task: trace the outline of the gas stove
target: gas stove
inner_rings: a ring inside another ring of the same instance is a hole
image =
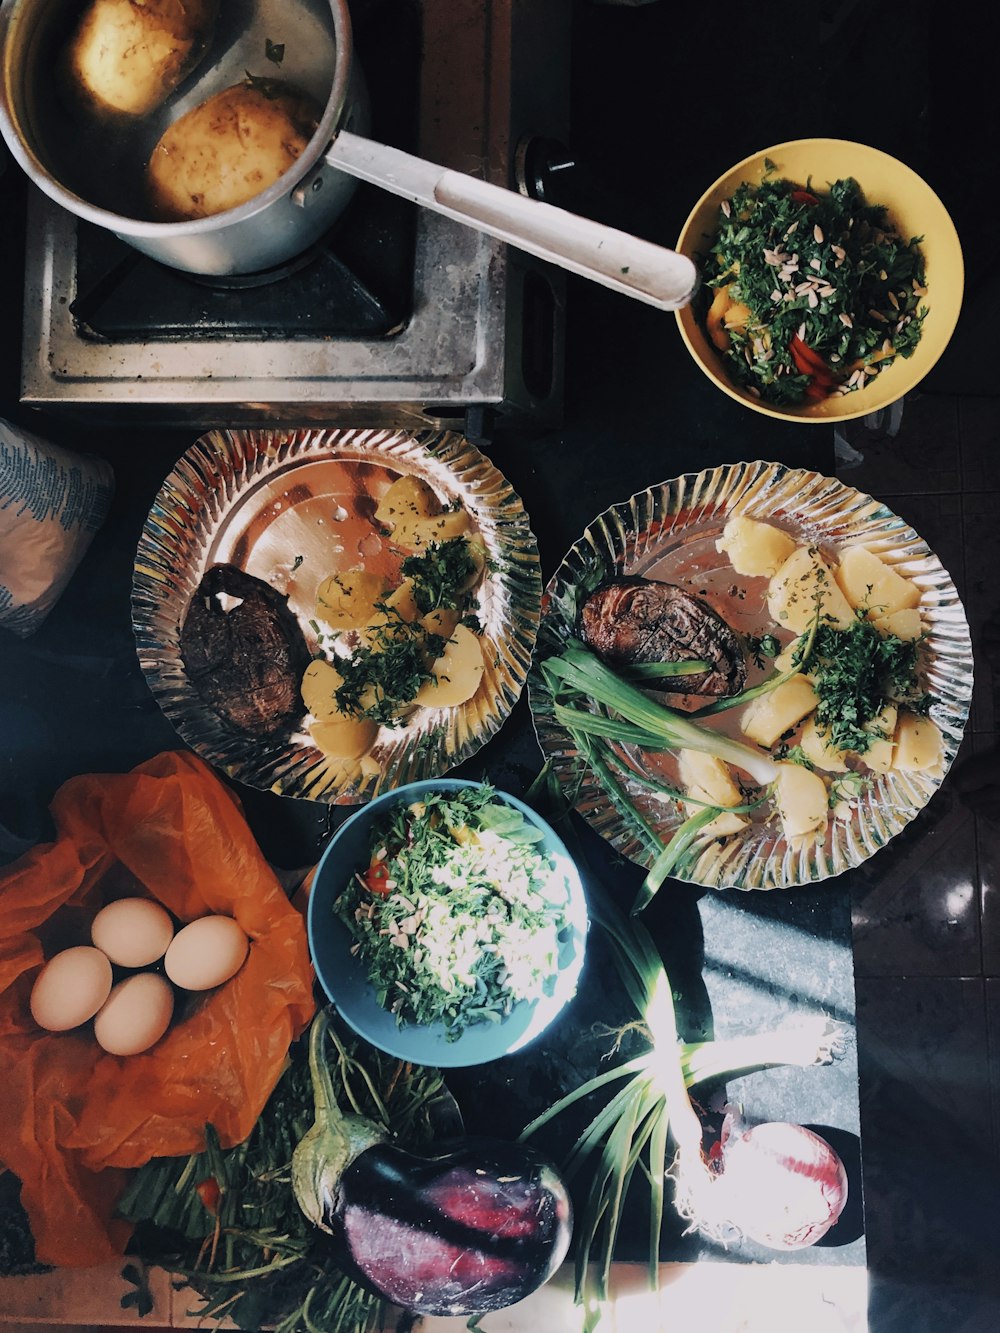
[[[21,401],[78,415],[161,425],[345,424],[451,428],[484,441],[497,414],[557,423],[562,403],[563,275],[502,243],[363,185],[344,215],[316,249],[278,271],[235,280],[198,279],[154,263],[111,234],[78,219],[32,187],[29,195]],[[372,136],[436,162],[514,189],[524,144],[537,138],[568,138],[570,0],[528,6],[513,0],[411,0],[410,5],[361,0],[354,10],[356,47],[373,102]]]

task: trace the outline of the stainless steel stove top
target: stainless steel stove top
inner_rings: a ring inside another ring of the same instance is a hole
[[[483,438],[493,412],[558,421],[562,394],[562,274],[452,221],[422,211],[416,215],[410,314],[387,336],[240,333],[205,336],[97,335],[73,313],[78,294],[78,224],[77,219],[34,189],[30,192],[26,262],[22,402],[43,407],[159,424],[233,425],[259,422],[421,425],[454,427]],[[416,152],[430,160],[510,186],[517,144],[533,135],[567,139],[570,0],[530,5],[504,0],[423,0],[419,92]]]

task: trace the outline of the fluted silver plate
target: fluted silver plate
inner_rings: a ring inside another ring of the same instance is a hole
[[[357,804],[405,783],[440,776],[475,753],[504,722],[524,686],[538,624],[541,590],[537,545],[520,499],[493,463],[459,434],[426,430],[210,430],[185,453],[163,484],[144,525],[134,566],[132,609],[139,659],[148,683],[164,713],[190,748],[237,780],[284,795],[334,804]],[[359,565],[379,567],[394,559],[372,521],[375,504],[394,479],[411,473],[427,481],[446,505],[466,508],[488,551],[488,568],[472,608],[483,627],[484,678],[473,699],[456,708],[416,708],[401,727],[381,727],[371,755],[379,770],[367,778],[354,765],[324,757],[303,729],[284,739],[259,738],[233,728],[205,704],[187,679],[179,648],[180,630],[192,596],[209,565],[229,562],[286,593],[311,647],[317,585],[324,577]]]
[[[974,676],[971,640],[964,610],[953,582],[933,552],[911,527],[877,500],[814,472],[759,461],[709,469],[652,486],[599,515],[567,554],[544,592],[535,661],[556,652],[574,630],[575,608],[582,594],[615,575],[638,575],[673,582],[694,593],[704,593],[736,631],[760,635],[777,630],[766,610],[766,579],[738,577],[715,545],[728,518],[736,512],[777,523],[799,541],[813,543],[830,556],[849,544],[865,545],[920,588],[920,615],[925,636],[920,651],[922,681],[934,700],[929,713],[944,737],[944,764],[935,772],[892,772],[879,776],[850,807],[849,818],[830,818],[824,840],[801,846],[788,846],[770,802],[755,813],[747,829],[723,839],[704,842],[676,877],[705,887],[751,889],[785,888],[820,881],[863,863],[905,827],[938,789],[957,752],[968,717]],[[553,717],[551,698],[535,665],[529,677],[529,696],[536,734],[563,787],[588,822],[626,857],[648,867],[652,860]],[[624,784],[631,800],[666,842],[683,819],[675,803],[664,803],[631,779]],[[739,737],[733,710],[705,720]],[[751,683],[766,673],[751,670]]]

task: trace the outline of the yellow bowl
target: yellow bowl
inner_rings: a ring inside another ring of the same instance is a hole
[[[782,143],[749,156],[725,173],[704,193],[685,222],[676,249],[698,263],[714,243],[720,205],[742,182],[759,183],[766,177],[790,179],[804,186],[809,177],[818,190],[839,179],[854,177],[869,203],[885,206],[901,235],[922,237],[921,250],[925,260],[928,310],[919,342],[910,358],[899,357],[861,390],[795,406],[776,406],[764,403],[729,380],[723,359],[707,336],[695,302],[676,313],[682,338],[702,371],[727,395],[757,412],[776,418],[825,423],[854,419],[886,407],[914,388],[938,361],[954,332],[963,298],[964,268],[961,246],[954,224],[940,199],[920,177],[903,163],[879,150],[852,141],[815,138]]]

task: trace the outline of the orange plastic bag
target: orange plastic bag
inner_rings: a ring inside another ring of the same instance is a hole
[[[164,753],[127,774],[83,776],[67,781],[53,799],[57,841],[37,847],[0,874],[0,1161],[19,1176],[39,1260],[62,1267],[99,1264],[123,1252],[131,1227],[113,1214],[130,1169],[155,1157],[186,1154],[204,1148],[204,1124],[213,1124],[226,1147],[246,1138],[282,1071],[289,1046],[314,1014],[313,977],[303,924],[258,848],[234,796],[202,761],[185,752]],[[183,922],[212,912],[234,916],[252,940],[248,958],[236,976],[216,990],[194,998],[157,1046],[127,1059],[102,1052],[87,1025],[70,1033],[45,1033],[33,1023],[28,1005],[31,986],[44,960],[65,946],[89,942],[89,923],[98,909],[113,898],[148,892]]]

